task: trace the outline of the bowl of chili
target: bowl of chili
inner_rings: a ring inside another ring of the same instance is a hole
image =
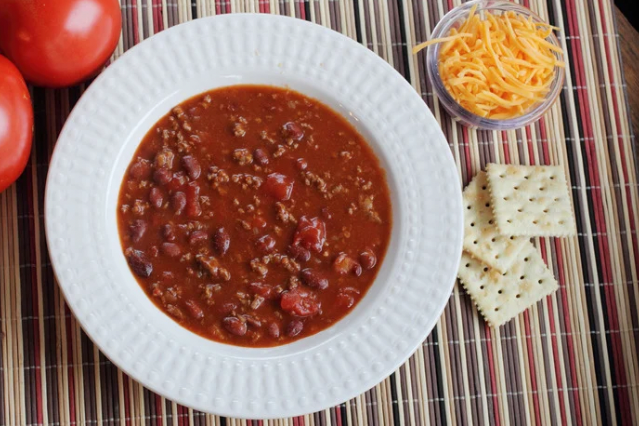
[[[369,389],[400,366],[431,331],[449,297],[460,258],[462,235],[461,193],[457,173],[445,139],[427,106],[404,79],[375,54],[346,37],[308,22],[267,15],[230,15],[194,21],[166,30],[131,49],[101,74],[78,101],[58,140],[47,178],[45,224],[52,264],[68,304],[86,332],[109,359],[145,386],[178,402],[210,413],[247,418],[271,418],[303,414],[332,406]]]

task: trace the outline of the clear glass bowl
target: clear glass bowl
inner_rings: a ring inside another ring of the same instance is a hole
[[[429,79],[433,89],[444,107],[455,120],[470,127],[493,130],[509,130],[522,127],[537,121],[557,99],[562,89],[564,82],[564,69],[556,66],[554,70],[554,76],[548,93],[543,101],[533,106],[522,115],[514,118],[500,120],[484,118],[475,114],[464,108],[454,100],[445,87],[440,75],[438,65],[438,59],[442,43],[437,43],[428,47],[426,59],[426,65]],[[448,35],[452,27],[459,27],[468,16],[471,8],[477,4],[476,12],[482,17],[485,13],[501,14],[509,11],[513,11],[526,17],[532,17],[534,22],[546,22],[527,8],[509,1],[493,0],[475,0],[463,4],[453,9],[442,18],[431,34],[431,39],[441,38]],[[557,37],[553,33],[545,39],[554,45],[561,47]],[[554,52],[559,59],[563,60],[560,55]]]

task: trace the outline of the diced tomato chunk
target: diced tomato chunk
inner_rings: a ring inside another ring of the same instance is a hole
[[[293,179],[285,175],[277,173],[272,173],[267,176],[266,181],[264,187],[267,193],[277,200],[281,201],[285,201],[290,199],[292,192],[294,183]]]
[[[310,251],[314,251],[318,253],[322,251],[326,238],[326,228],[325,224],[321,219],[317,217],[309,219],[305,216],[302,216],[299,221],[298,226],[294,234],[293,245],[299,245]]]
[[[320,308],[320,303],[316,301],[314,296],[307,292],[297,289],[293,289],[282,294],[280,304],[282,309],[292,315],[303,317],[312,316],[319,312]]]

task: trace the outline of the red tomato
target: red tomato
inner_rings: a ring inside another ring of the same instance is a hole
[[[29,158],[32,141],[33,119],[33,112],[29,92],[24,80],[15,66],[4,57],[0,55],[0,193],[4,190],[18,178],[24,169]]]
[[[105,63],[117,45],[121,29],[121,14],[118,0],[3,0],[0,10],[0,48],[21,72],[27,81],[37,85],[52,87],[61,87],[73,85],[94,75]]]

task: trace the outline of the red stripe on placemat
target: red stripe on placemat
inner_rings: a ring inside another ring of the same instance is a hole
[[[485,330],[487,350],[487,362],[489,367],[489,371],[491,390],[492,400],[493,404],[495,425],[500,426],[501,423],[500,418],[499,407],[499,403],[497,394],[496,373],[495,374],[494,360],[492,350],[492,341],[491,328],[485,321]]]
[[[162,398],[159,394],[155,394],[155,398],[156,412],[157,416],[156,423],[158,426],[162,426],[162,418],[163,420],[162,411]]]
[[[553,296],[546,296],[546,301],[549,314],[548,318],[550,326],[550,335],[554,336],[558,335],[554,318],[553,299],[552,301]],[[559,362],[554,362],[554,370],[556,378],[556,384],[558,393],[560,397],[564,394],[565,388],[563,385],[563,376],[560,370]],[[566,413],[565,407],[561,397],[559,401],[559,405],[561,417],[561,424],[567,424]],[[557,341],[552,337],[551,340],[553,356],[553,360],[560,360]],[[546,265],[548,265],[546,250],[545,245],[540,245],[541,255]]]
[[[299,1],[297,2],[299,10],[299,15],[300,19],[306,20],[306,12],[304,6],[304,1]]]
[[[140,42],[138,33],[138,29],[139,23],[138,24],[137,4],[137,0],[132,0],[131,3],[131,11],[130,15],[131,17],[131,21],[133,25],[133,30],[134,44],[138,44]]]
[[[509,147],[507,133],[506,131],[501,131],[500,134],[501,142],[505,159],[505,164],[511,164],[510,156],[508,148]]]
[[[163,19],[162,12],[162,0],[153,0],[152,5],[153,10],[152,12],[154,20],[154,30],[156,34],[164,29]]]
[[[341,409],[340,405],[333,407],[333,409],[335,414],[336,422],[337,425],[341,425],[343,424],[341,414]]]
[[[540,404],[539,403],[537,382],[535,374],[536,369],[536,365],[534,360],[533,347],[531,335],[531,328],[529,315],[529,311],[527,309],[524,313],[525,333],[525,338],[527,347],[527,351],[529,363],[529,370],[531,373],[531,383],[530,383],[533,401],[535,417],[535,424],[539,426],[541,423]]]
[[[546,121],[543,116],[539,121],[540,135],[542,147],[543,159],[543,164],[548,165],[550,164],[549,143],[548,145],[546,126]]]
[[[129,378],[126,373],[122,372],[123,391],[124,407],[125,419],[125,423],[127,426],[131,426],[131,413],[129,389]]]
[[[465,152],[465,158],[470,158],[470,146],[469,141],[468,130],[466,127],[462,129],[463,144],[463,148]],[[472,170],[472,165],[470,161],[466,161],[467,176],[469,177],[469,181],[474,174]]]

